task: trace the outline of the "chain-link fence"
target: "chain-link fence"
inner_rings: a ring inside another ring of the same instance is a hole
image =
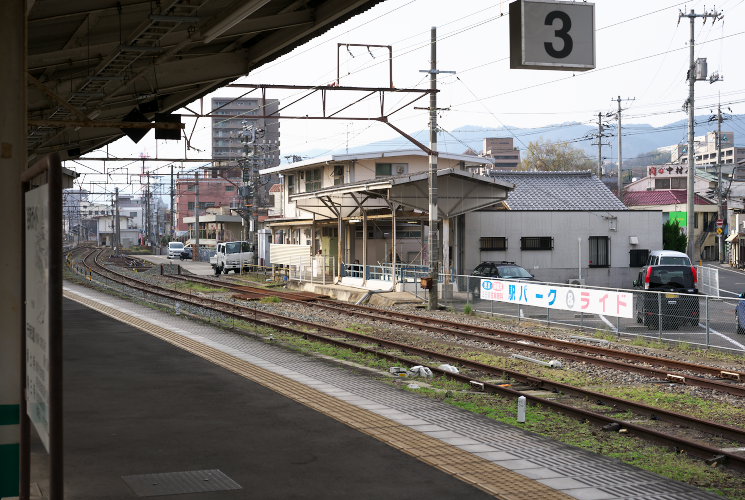
[[[527,320],[593,331],[605,332],[618,336],[635,336],[653,339],[684,343],[745,353],[745,320],[740,328],[736,313],[738,305],[745,310],[745,300],[725,298],[700,294],[665,293],[638,289],[633,290],[538,282],[530,281],[529,285],[542,285],[554,288],[569,287],[580,297],[582,291],[592,291],[630,294],[633,301],[630,317],[626,317],[569,310],[482,298],[481,276],[454,275],[439,281],[439,302],[442,306],[460,311],[470,309],[480,314],[495,315],[515,318],[518,322]],[[424,300],[428,300],[427,290],[422,289],[417,279],[404,284],[404,288]]]

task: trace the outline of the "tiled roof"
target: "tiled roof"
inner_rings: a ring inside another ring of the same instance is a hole
[[[653,190],[651,191],[636,191],[626,192],[624,196],[624,201],[627,206],[655,206],[681,204],[687,204],[687,190]],[[699,205],[713,205],[713,203],[697,194],[695,194],[694,204]]]
[[[277,184],[274,184],[270,187],[269,192],[282,192],[283,190],[283,185],[279,183],[275,183]]]
[[[512,171],[492,171],[489,175],[499,181],[515,184],[515,189],[509,193],[506,203],[513,210],[626,210],[627,208],[600,180],[589,171],[575,172]]]

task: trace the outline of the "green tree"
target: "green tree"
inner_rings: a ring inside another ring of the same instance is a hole
[[[540,137],[537,141],[532,141],[529,143],[525,157],[521,162],[518,170],[563,171],[594,170],[596,166],[595,162],[588,158],[582,150],[573,147],[568,143],[562,142],[552,143]]]
[[[677,220],[673,221],[668,220],[663,226],[663,249],[668,250],[673,250],[682,252],[686,252],[687,246],[687,239],[686,235],[682,233],[681,229]]]

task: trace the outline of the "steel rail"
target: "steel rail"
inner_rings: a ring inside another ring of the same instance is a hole
[[[600,401],[603,405],[635,411],[640,414],[646,414],[658,420],[664,417],[670,421],[701,429],[705,428],[708,432],[742,441],[745,437],[745,430],[699,419],[598,393],[500,368],[408,345],[356,333],[306,321],[266,312],[213,299],[191,296],[187,298],[168,289],[152,285],[144,286],[142,282],[102,267],[105,272],[118,278],[105,277],[148,293],[165,296],[265,327],[323,341],[330,340],[336,345],[347,347],[351,344],[307,331],[299,331],[289,326],[282,325],[281,322],[299,325],[319,331],[364,342],[373,342],[379,345],[430,358],[462,365],[482,372],[500,376],[508,375],[532,386],[584,397]],[[591,411],[572,407],[558,402],[544,399],[494,384],[476,381],[482,387],[513,394],[525,395],[528,400],[595,422],[617,423],[627,429],[656,441],[676,446],[703,458],[720,460],[739,470],[745,470],[745,458],[710,446],[669,435],[635,424],[605,416]],[[471,382],[472,378],[465,375],[454,374],[435,368],[430,368],[439,373],[461,380]],[[355,346],[355,349],[364,349],[371,354],[391,356],[376,350]],[[413,361],[400,357],[392,357],[407,364]],[[264,321],[258,317],[266,318],[272,321]],[[136,286],[125,282],[136,282]]]
[[[418,328],[435,332],[487,342],[504,346],[597,365],[659,378],[675,383],[691,386],[696,386],[719,391],[738,396],[745,396],[745,387],[725,382],[698,377],[693,375],[677,374],[651,367],[631,364],[615,360],[596,357],[543,346],[526,344],[499,338],[493,334],[513,335],[514,332],[492,329],[442,320],[435,320],[439,325],[427,318],[390,311],[382,311],[370,307],[347,304],[341,306],[335,302],[321,298],[311,303],[293,298],[291,293],[283,292],[271,292],[256,286],[255,293],[270,296],[278,296],[284,299],[330,310],[349,315],[362,316],[369,319]],[[574,350],[588,348],[587,350],[609,357],[619,357],[641,362],[718,375],[725,371],[717,368],[676,361],[671,361],[647,355],[636,355],[620,351],[582,345],[564,341],[557,341],[562,347]],[[180,279],[213,284],[220,283],[223,288],[231,289],[232,285],[221,281],[180,275]],[[522,338],[528,337],[532,342],[545,342],[545,337],[517,333]],[[491,332],[488,334],[476,333],[471,330]],[[557,345],[552,338],[549,344]]]

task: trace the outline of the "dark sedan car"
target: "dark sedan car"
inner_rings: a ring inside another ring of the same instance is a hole
[[[480,264],[476,267],[469,278],[469,289],[473,292],[478,292],[482,278],[489,278],[509,280],[518,280],[523,281],[535,279],[533,275],[525,269],[513,262],[504,261],[496,262],[487,261]]]
[[[699,303],[696,268],[689,266],[665,265],[663,266],[647,266],[642,269],[634,283],[634,288],[645,291],[636,293],[635,302],[637,322],[642,323],[650,329],[669,326],[675,328],[685,324],[697,325],[699,321]]]

